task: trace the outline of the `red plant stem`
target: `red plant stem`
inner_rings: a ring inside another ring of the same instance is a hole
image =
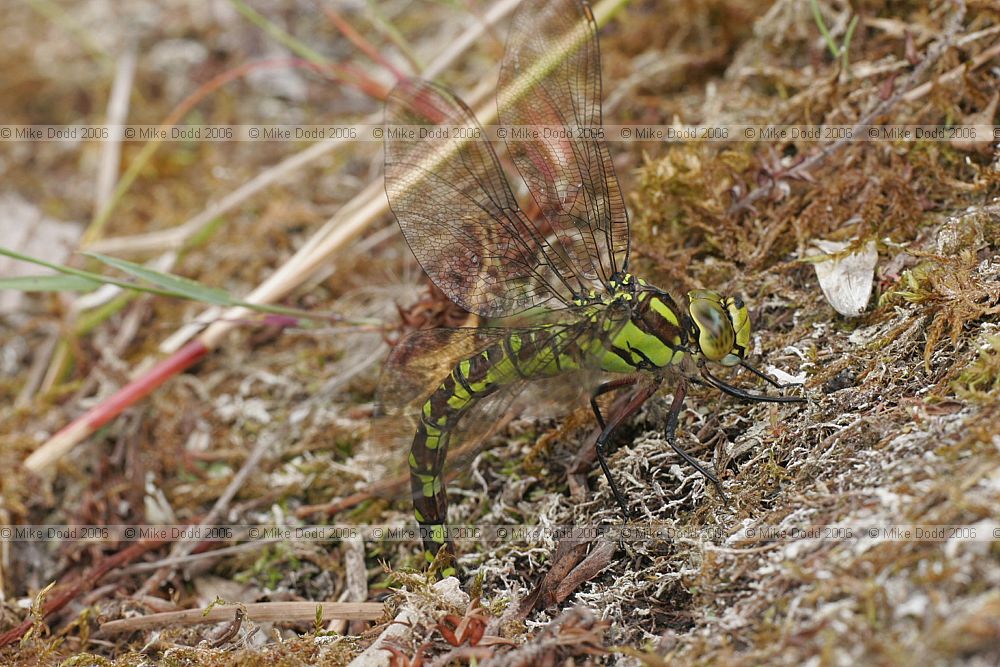
[[[126,409],[146,397],[170,378],[193,365],[208,353],[209,349],[199,338],[190,342],[169,357],[158,363],[142,376],[124,386],[111,397],[88,411],[58,432],[43,446],[26,459],[24,465],[28,469],[36,473],[66,453],[78,442],[92,434],[120,414]]]
[[[352,44],[373,61],[381,65],[390,71],[397,81],[407,77],[385,57],[381,54],[375,46],[358,32],[353,26],[331,7],[323,7],[326,16],[334,25]]]
[[[58,611],[84,592],[93,589],[101,578],[109,572],[130,562],[147,552],[164,544],[168,540],[150,540],[137,543],[113,555],[91,568],[88,572],[71,583],[64,583],[52,591],[41,612],[41,617],[45,618]],[[29,617],[16,627],[0,635],[0,648],[19,640],[28,632],[38,619]]]

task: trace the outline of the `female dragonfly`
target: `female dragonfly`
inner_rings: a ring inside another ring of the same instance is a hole
[[[717,479],[675,443],[675,431],[689,381],[705,383],[731,395],[750,401],[793,402],[802,398],[753,394],[725,383],[710,373],[709,364],[740,365],[779,387],[745,361],[751,337],[748,309],[741,299],[706,290],[690,291],[682,302],[629,272],[629,226],[627,212],[602,131],[600,58],[594,17],[587,2],[527,0],[515,14],[502,63],[498,91],[499,124],[507,130],[506,153],[534,206],[522,208],[494,150],[470,109],[449,91],[430,82],[413,79],[400,82],[387,100],[385,120],[385,186],[390,206],[414,255],[433,282],[456,304],[484,318],[508,317],[544,304],[546,315],[528,326],[416,331],[394,349],[382,374],[373,434],[383,445],[401,453],[407,444],[413,503],[427,558],[432,561],[441,547],[451,547],[446,528],[447,498],[443,473],[449,447],[474,425],[494,422],[505,401],[529,382],[574,375],[570,382],[603,373],[605,381],[593,387],[590,402],[601,431],[596,443],[597,459],[621,510],[628,518],[628,506],[607,464],[605,449],[614,429],[651,397],[668,375],[676,383],[665,435],[675,451],[722,490]],[[624,408],[605,420],[596,400],[599,395],[627,388],[633,390]]]

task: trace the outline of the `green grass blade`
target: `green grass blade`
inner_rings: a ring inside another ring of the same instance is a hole
[[[117,284],[117,281],[112,281],[99,274],[49,262],[0,246],[0,256],[6,256],[11,258],[51,269],[62,274],[76,276],[89,279],[101,283],[108,283]],[[123,286],[129,287],[127,284]]]
[[[282,29],[249,6],[242,0],[229,0],[230,4],[246,19],[261,29],[277,42],[281,44],[300,57],[318,65],[328,65],[331,61],[322,55],[309,47]]]
[[[239,303],[222,289],[208,286],[186,278],[153,270],[145,266],[121,259],[97,253],[87,252],[83,254],[94,259],[178,296],[201,302],[222,306],[232,306]]]
[[[190,298],[185,294],[169,289],[165,289],[140,285],[108,277],[101,274],[53,263],[20,253],[0,246],[0,256],[5,256],[51,269],[65,275],[74,276],[90,280],[98,283],[115,285],[124,289],[164,296]]]
[[[162,296],[192,300],[213,305],[229,307],[237,306],[258,312],[290,316],[302,320],[334,321],[358,326],[379,328],[383,324],[380,320],[364,318],[348,320],[337,315],[315,313],[295,308],[275,305],[255,304],[233,298],[222,289],[206,286],[189,279],[156,271],[128,261],[95,253],[84,254],[150,284],[146,285],[125,281],[100,274],[49,262],[8,249],[0,245],[0,255],[48,268],[58,272],[64,277],[75,278],[75,282],[67,282],[65,291],[80,291],[93,289],[102,284],[114,285],[126,290]],[[20,286],[26,278],[3,279],[2,284],[8,288],[28,290]],[[61,276],[31,276],[32,280],[42,279],[52,285],[52,290],[57,291],[55,279]]]
[[[101,282],[86,277],[63,274],[43,275],[23,276],[7,278],[0,278],[0,290],[14,290],[26,292],[85,292],[92,291],[101,286]]]
[[[850,75],[849,60],[849,50],[851,41],[859,19],[858,15],[854,15],[851,20],[848,26],[841,49],[842,61],[842,70]]]
[[[823,20],[820,11],[817,0],[810,0],[811,7],[814,20],[826,43],[828,48],[834,59],[840,58],[840,49],[834,40]]]

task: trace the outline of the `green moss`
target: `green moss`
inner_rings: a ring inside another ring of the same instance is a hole
[[[986,347],[981,350],[976,360],[962,371],[958,378],[951,383],[952,388],[958,397],[985,403],[995,402],[1000,391],[1000,335],[993,335],[988,338]]]

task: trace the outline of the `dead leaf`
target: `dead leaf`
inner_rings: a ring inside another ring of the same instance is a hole
[[[844,253],[851,243],[819,240],[813,243],[820,251],[829,257],[814,262],[814,266],[820,286],[827,300],[837,312],[847,317],[856,317],[866,308],[873,286],[874,271],[878,258],[875,241],[868,241],[861,249],[848,253]]]
[[[969,114],[962,119],[960,129],[973,130],[975,136],[960,135],[960,137],[951,141],[951,145],[960,150],[988,155],[993,152],[996,141],[995,134],[983,131],[984,128],[992,128],[993,122],[1000,97],[1000,93],[995,92],[985,108],[977,112]]]

